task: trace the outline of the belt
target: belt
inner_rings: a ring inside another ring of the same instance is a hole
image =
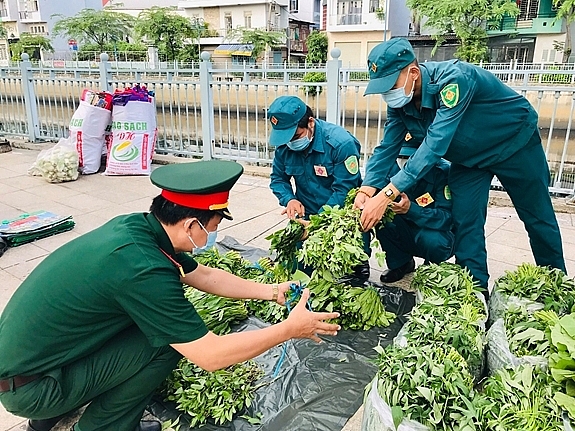
[[[0,393],[5,392],[18,388],[27,384],[41,377],[37,373],[36,375],[24,376],[15,376],[5,380],[0,380]]]

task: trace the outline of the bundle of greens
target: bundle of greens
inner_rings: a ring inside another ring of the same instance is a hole
[[[532,431],[563,431],[562,411],[553,396],[561,387],[552,380],[548,374],[531,365],[522,365],[515,370],[502,369],[485,381],[484,386],[483,399],[478,410],[486,431],[507,431],[511,430]]]
[[[254,393],[257,389],[255,382],[263,376],[263,371],[252,361],[233,365],[225,369],[212,372],[208,372],[200,368],[186,359],[182,359],[176,368],[165,382],[162,392],[167,399],[176,403],[176,408],[190,416],[190,427],[199,427],[211,421],[221,425],[232,420],[234,416],[251,405]]]
[[[408,344],[413,346],[432,345],[439,342],[453,347],[466,361],[471,374],[477,379],[481,377],[483,369],[484,330],[483,323],[486,319],[484,308],[480,309],[469,303],[462,303],[454,299],[436,296],[427,298],[412,310],[407,323],[402,331]]]
[[[377,385],[378,394],[386,404],[390,406],[396,430],[405,417],[426,426],[433,430],[463,430],[468,431],[481,430],[476,410],[477,397],[474,390],[473,379],[468,370],[467,363],[455,349],[442,343],[436,343],[432,345],[401,348],[388,346],[384,349],[380,347],[376,348],[378,352],[377,362],[378,366]]]
[[[436,296],[441,296],[453,298],[463,302],[469,302],[479,307],[484,307],[483,302],[479,298],[478,294],[482,292],[482,288],[473,279],[469,271],[456,264],[445,262],[438,264],[421,265],[417,269],[411,283],[411,288],[420,293],[423,297]]]
[[[295,269],[297,265],[297,245],[302,239],[305,229],[303,225],[297,221],[294,220],[290,220],[285,228],[281,229],[266,237],[266,240],[270,240],[270,251],[276,253],[275,261],[279,264],[283,271],[284,278],[289,279],[291,274]]]
[[[546,310],[552,310],[559,314],[563,314],[571,312],[575,304],[575,280],[571,279],[560,270],[555,268],[537,266],[529,263],[523,263],[514,271],[508,271],[495,282],[495,288],[507,295],[524,298],[544,304]]]
[[[196,311],[205,323],[209,330],[218,335],[222,335],[231,332],[231,325],[240,322],[248,317],[248,310],[243,300],[237,300],[209,294],[189,286],[184,286],[184,296],[193,304]]]
[[[248,260],[243,258],[239,252],[232,250],[222,254],[215,247],[195,256],[194,254],[194,259],[199,263],[206,266],[214,268],[218,268],[242,278],[256,281],[264,283],[269,283],[287,281],[287,278],[283,277],[281,269],[276,265],[267,257],[260,258],[257,262],[253,263]]]
[[[555,401],[568,412],[571,418],[575,420],[575,312],[560,318],[551,328],[550,334],[552,347],[552,352],[549,359],[549,364],[551,375],[555,381],[562,385],[562,391],[557,391],[554,397]]]
[[[558,316],[552,311],[542,311],[530,313],[523,307],[510,307],[504,317],[504,323],[509,343],[510,350],[516,357],[529,356],[548,356],[550,345],[548,337],[546,334],[549,330],[549,324],[558,320]]]
[[[359,220],[361,214],[359,210],[350,207],[344,208],[337,206],[332,207],[325,205],[322,213],[310,216],[310,222],[307,228],[308,236],[298,254],[298,260],[315,269],[312,278],[316,277],[331,281],[353,272],[354,267],[369,259],[364,250],[364,242],[361,227]]]

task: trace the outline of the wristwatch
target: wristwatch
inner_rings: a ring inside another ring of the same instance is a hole
[[[385,196],[393,200],[394,196],[395,196],[393,190],[391,189],[384,189],[383,192]]]

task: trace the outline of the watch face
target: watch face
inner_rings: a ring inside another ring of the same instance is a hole
[[[388,197],[391,197],[393,195],[393,191],[390,189],[389,189],[385,191],[385,195]]]

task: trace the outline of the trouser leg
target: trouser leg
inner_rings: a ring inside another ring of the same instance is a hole
[[[456,164],[452,164],[449,176],[449,185],[452,197],[452,215],[455,235],[454,252],[456,259],[456,263],[469,269],[470,273],[483,287],[487,288],[489,276],[487,265],[487,257],[484,226],[486,220],[490,186],[493,174],[486,170],[469,168]]]
[[[96,352],[67,366],[49,373],[44,378],[16,390],[6,404],[4,395],[2,401],[8,409],[18,415],[34,419],[42,419],[54,417],[90,403],[78,423],[79,431],[133,431],[141,418],[142,414],[154,391],[177,365],[181,355],[169,346],[161,347],[152,347],[139,329],[134,325],[117,335]]]
[[[499,179],[512,201],[519,217],[523,222],[528,233],[531,247],[536,263],[542,266],[549,266],[566,271],[560,231],[548,191],[550,176],[548,165],[541,143],[539,134],[535,133],[528,146],[524,148],[507,160],[494,166],[492,170]]]
[[[396,215],[392,222],[388,222],[384,227],[380,228],[376,231],[376,236],[380,243],[382,249],[386,254],[386,262],[389,269],[393,269],[398,268],[408,263],[413,257],[412,251],[415,247],[414,236],[412,231],[401,215]]]
[[[426,260],[433,263],[440,263],[446,261],[453,255],[454,239],[454,234],[450,231],[443,231],[424,229],[419,229],[415,235],[415,249],[413,254]]]

